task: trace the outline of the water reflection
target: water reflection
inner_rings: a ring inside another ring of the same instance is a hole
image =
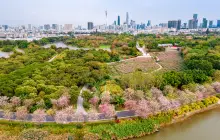
[[[140,138],[134,140],[220,140],[220,132],[219,134],[220,126],[220,108],[217,109],[199,114],[198,114],[183,122],[171,125],[160,130],[160,132],[155,134]]]

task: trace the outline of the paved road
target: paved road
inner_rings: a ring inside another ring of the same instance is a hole
[[[122,118],[131,117],[135,116],[135,112],[133,111],[121,111],[116,113],[119,118]],[[55,122],[55,121],[54,117],[47,115],[46,117],[46,121],[44,122]],[[108,119],[105,118],[104,114],[99,114],[99,118],[98,120],[112,120],[108,118]],[[28,114],[27,119],[26,121],[31,122],[32,122],[32,115],[30,114]],[[4,112],[2,111],[0,111],[0,119],[4,120]],[[15,113],[13,113],[11,120],[17,120],[16,117]],[[69,120],[69,122],[79,122],[76,120]]]

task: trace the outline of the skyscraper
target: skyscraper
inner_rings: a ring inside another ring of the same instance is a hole
[[[147,26],[151,26],[151,22],[152,21],[148,20]]]
[[[181,28],[181,20],[178,20],[177,23],[177,30],[180,30]]]
[[[206,18],[203,18],[202,28],[207,28],[207,26],[208,22]]]
[[[170,20],[172,21],[168,21],[168,28],[177,28],[175,29],[180,30],[181,26],[181,20]]]
[[[58,31],[59,29],[59,25],[57,24],[52,24],[52,29]]]
[[[193,27],[194,19],[190,19],[192,20],[189,20],[188,25],[189,30],[190,29],[195,29],[193,28],[194,26]]]
[[[120,16],[118,16],[118,26],[120,26]]]
[[[50,24],[45,24],[44,26],[44,30],[50,30]]]
[[[198,18],[198,14],[193,14],[193,19],[197,20]]]
[[[193,19],[189,20],[189,24],[188,25],[189,29],[197,29],[198,27],[198,14],[193,14]]]
[[[129,13],[127,11],[126,16],[126,24],[129,25]]]
[[[209,23],[209,28],[213,28],[213,20],[210,20]]]
[[[114,25],[117,25],[117,21],[114,21]]]
[[[92,30],[94,27],[93,22],[88,22],[88,30]]]
[[[28,30],[31,31],[32,29],[32,25],[30,24],[28,24]]]
[[[220,28],[220,20],[217,20],[217,28]]]

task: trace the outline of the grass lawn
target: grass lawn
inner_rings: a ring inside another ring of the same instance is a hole
[[[109,45],[100,45],[100,47],[98,48],[103,49],[110,49],[111,46]]]

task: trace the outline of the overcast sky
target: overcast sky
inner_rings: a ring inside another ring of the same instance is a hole
[[[112,24],[119,14],[121,17],[121,24],[125,21],[126,12],[129,12],[130,19],[134,20],[138,23],[144,22],[146,24],[147,20],[151,20],[153,24],[157,24],[165,22],[176,19],[182,19],[182,22],[186,22],[187,20],[192,18],[193,13],[199,14],[200,22],[204,16],[209,20],[214,20],[220,19],[220,0],[209,0],[211,1],[203,0],[0,0],[0,24],[18,25],[30,23],[35,25],[46,24],[46,23],[50,24],[54,23],[61,24],[70,23],[76,26],[81,25],[85,26],[88,21],[92,21],[96,25],[105,23],[105,10],[109,11],[108,12],[108,23]]]

